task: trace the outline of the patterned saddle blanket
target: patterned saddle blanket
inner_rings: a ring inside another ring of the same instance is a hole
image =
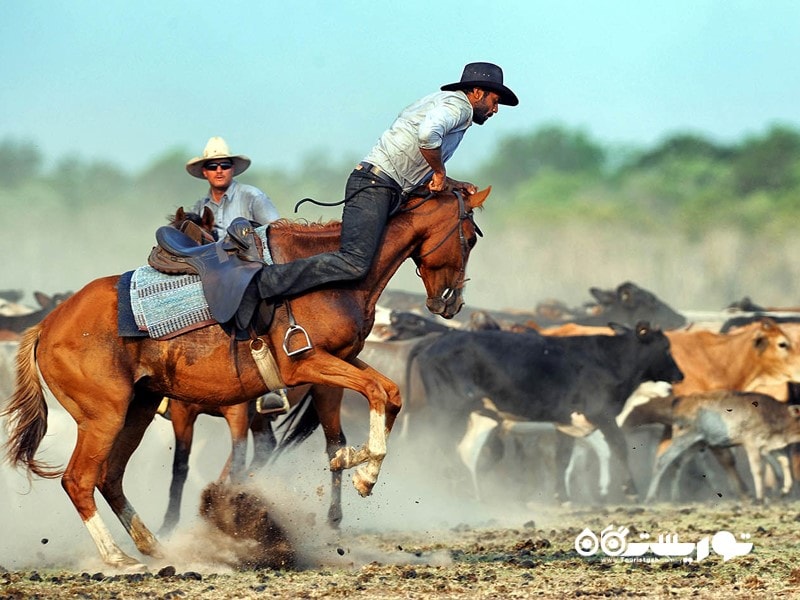
[[[139,337],[148,336],[155,339],[166,339],[216,323],[204,294],[200,277],[196,275],[170,275],[162,273],[146,264],[124,275],[120,280],[118,292],[119,304],[119,335],[123,337]],[[267,248],[267,225],[254,230],[263,243],[263,247]],[[265,253],[264,261],[271,262],[271,258]]]

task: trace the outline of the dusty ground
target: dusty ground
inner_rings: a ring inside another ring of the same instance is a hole
[[[799,533],[800,529],[800,502],[755,506],[735,503],[670,505],[647,508],[634,506],[570,509],[533,509],[534,519],[516,526],[460,525],[442,530],[376,530],[346,531],[321,543],[311,552],[300,548],[300,566],[292,570],[240,570],[221,564],[183,571],[169,565],[145,574],[121,574],[103,570],[91,572],[46,565],[34,571],[0,571],[0,598],[328,598],[545,598],[622,596],[652,598],[725,598],[746,596],[750,598],[800,597]],[[608,526],[629,528],[625,543],[641,540],[646,532],[653,541],[661,534],[677,534],[680,542],[697,543],[724,530],[753,544],[751,552],[724,560],[714,543],[707,557],[687,563],[680,558],[645,555],[649,562],[628,562],[599,550],[588,558],[577,553],[575,543],[586,527],[599,537]],[[209,530],[205,552],[220,544],[211,540],[216,536]]]

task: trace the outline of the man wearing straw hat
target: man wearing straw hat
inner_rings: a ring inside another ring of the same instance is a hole
[[[192,212],[202,214],[204,207],[208,206],[214,214],[216,232],[220,239],[224,236],[229,225],[235,218],[242,217],[263,225],[267,224],[279,218],[278,211],[268,196],[258,188],[235,181],[234,176],[241,174],[250,166],[251,161],[246,155],[233,155],[222,137],[212,137],[208,141],[202,155],[189,160],[186,165],[187,172],[194,177],[207,180],[210,186],[207,194],[194,205]],[[262,414],[276,415],[285,413],[289,407],[285,390],[277,390],[257,399],[256,408]]]
[[[278,212],[272,201],[264,192],[253,186],[237,182],[234,177],[244,172],[252,162],[246,155],[235,155],[231,153],[225,140],[220,137],[212,137],[208,141],[202,155],[189,160],[186,165],[187,172],[194,177],[207,180],[210,186],[207,194],[194,205],[192,211],[201,215],[205,206],[209,206],[214,215],[216,232],[220,238],[224,236],[228,226],[235,218],[243,217],[263,225],[267,224],[279,218]]]
[[[340,281],[354,281],[363,278],[369,270],[381,242],[388,218],[399,206],[404,196],[422,184],[433,192],[452,189],[474,194],[476,186],[447,177],[445,165],[460,143],[466,130],[474,123],[481,125],[497,112],[500,104],[514,106],[518,104],[517,96],[504,84],[502,68],[491,63],[478,62],[465,65],[460,81],[442,86],[440,91],[424,97],[404,109],[362,162],[358,164],[350,175],[346,187],[339,250],[262,268],[256,277],[261,297],[267,299],[296,295],[314,287]]]

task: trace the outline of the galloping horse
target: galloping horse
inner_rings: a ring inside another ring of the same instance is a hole
[[[253,457],[248,471],[255,472],[266,464],[277,448],[277,442],[270,418],[257,412],[253,400],[231,405],[207,405],[171,399],[169,406],[170,419],[175,439],[175,446],[168,503],[163,522],[157,534],[165,535],[171,532],[179,521],[184,487],[188,476],[189,458],[193,441],[195,422],[200,414],[225,418],[231,434],[232,450],[218,481],[229,479],[234,483],[244,480],[248,433],[253,432]],[[310,394],[313,406],[329,419],[336,414],[335,419],[323,425],[328,457],[332,459],[336,452],[346,444],[346,439],[340,425],[338,415],[343,389],[317,385],[305,385],[286,391],[290,406],[294,406]],[[187,222],[197,224],[196,232],[203,242],[214,242],[214,213],[206,206],[202,215],[178,209],[174,215],[168,215],[169,225],[183,231]],[[331,496],[327,519],[331,526],[337,527],[342,520],[341,497],[342,471],[331,471]]]
[[[147,568],[118,547],[98,512],[93,493],[97,487],[142,554],[162,557],[160,545],[123,493],[124,470],[164,396],[207,405],[237,404],[264,394],[268,388],[251,358],[249,344],[232,341],[220,325],[211,325],[167,340],[119,337],[117,327],[117,275],[95,279],[54,310],[46,319],[24,333],[18,352],[16,390],[3,414],[11,419],[7,447],[9,461],[40,477],[58,477],[93,539],[103,560],[112,567],[142,569]],[[427,293],[426,307],[433,313],[450,319],[462,308],[467,261],[478,235],[472,211],[483,204],[491,189],[469,195],[448,193],[408,198],[387,224],[384,240],[367,276],[358,282],[323,286],[291,299],[291,314],[278,307],[266,339],[274,354],[284,383],[290,387],[306,383],[351,389],[367,398],[370,413],[368,440],[361,448],[343,447],[330,462],[332,471],[356,467],[352,482],[362,497],[371,494],[386,454],[387,440],[402,404],[397,385],[357,358],[374,321],[376,300],[406,258],[413,258]],[[277,263],[338,248],[341,223],[305,224],[281,220],[271,224],[269,246]],[[47,428],[47,408],[41,379],[79,425],[76,445],[66,470],[56,469],[34,458]],[[305,327],[313,348],[294,355],[283,351],[284,337],[296,322]]]

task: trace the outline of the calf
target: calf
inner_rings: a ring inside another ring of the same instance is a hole
[[[630,495],[636,493],[627,458],[626,442],[615,420],[627,398],[644,381],[680,381],[682,375],[669,350],[669,342],[662,332],[640,322],[634,330],[614,325],[615,335],[550,337],[532,333],[520,334],[503,331],[456,331],[443,334],[421,349],[415,358],[415,366],[421,378],[425,399],[424,419],[417,419],[431,426],[449,450],[453,450],[461,439],[468,436],[467,426],[472,413],[484,414],[501,421],[551,422],[561,426],[597,427],[601,430],[617,463],[627,470],[623,490]],[[558,435],[557,461],[565,468],[574,444],[574,438]],[[564,479],[560,478],[557,484],[559,496],[565,497]],[[454,423],[456,440],[450,443],[448,428]],[[462,456],[470,454],[462,445],[458,448]]]
[[[658,458],[647,496],[648,501],[655,498],[661,480],[667,470],[675,463],[685,461],[690,455],[690,450],[700,447],[727,448],[742,446],[747,456],[754,483],[755,499],[761,503],[764,496],[764,472],[762,460],[766,453],[785,448],[789,444],[800,442],[800,407],[779,402],[767,395],[753,392],[717,391],[677,397],[670,404],[670,414],[668,418],[672,423],[673,435],[669,449]]]

